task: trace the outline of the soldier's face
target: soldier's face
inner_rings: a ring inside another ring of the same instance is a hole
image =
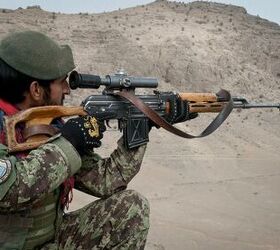
[[[57,79],[50,84],[50,93],[47,94],[44,99],[45,99],[45,105],[63,105],[63,103],[65,96],[70,94],[70,90],[69,85],[67,80],[67,76]]]

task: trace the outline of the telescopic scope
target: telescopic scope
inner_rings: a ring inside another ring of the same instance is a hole
[[[69,84],[71,89],[82,88],[91,88],[98,89],[102,85],[110,89],[139,88],[155,88],[158,86],[158,82],[157,78],[145,77],[138,77],[128,76],[124,73],[117,73],[113,75],[107,75],[103,78],[97,75],[85,74],[81,74],[76,71],[72,71],[69,77]]]

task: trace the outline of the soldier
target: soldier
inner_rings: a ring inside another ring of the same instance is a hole
[[[75,68],[71,49],[68,45],[62,46],[43,34],[33,31],[25,31],[11,34],[2,40],[0,46],[0,201],[0,249],[134,249],[144,249],[149,226],[149,206],[147,200],[137,192],[130,190],[126,190],[127,185],[139,170],[146,150],[146,146],[141,146],[135,149],[129,150],[125,149],[121,138],[118,142],[118,148],[107,158],[103,159],[92,150],[100,146],[105,126],[93,117],[86,116],[70,119],[64,125],[61,120],[57,120],[53,125],[60,128],[61,133],[53,137],[45,144],[31,151],[12,154],[8,153],[5,140],[5,132],[3,126],[3,116],[9,116],[32,107],[51,105],[63,105],[64,96],[70,93],[66,75]],[[100,198],[79,210],[65,214],[64,209],[69,205],[73,187],[92,195]],[[23,142],[23,126],[17,126],[16,131],[18,141]],[[173,107],[172,119],[177,116],[182,117],[182,109]],[[88,133],[91,129],[95,133]]]
[[[62,105],[64,96],[70,92],[66,79],[68,74],[74,67],[72,52],[68,46],[60,46],[45,35],[37,32],[28,31],[10,35],[2,40],[0,47],[0,84],[1,88],[0,101],[0,126],[1,130],[0,167],[0,249],[11,249],[57,248],[66,249],[140,249],[144,247],[145,241],[149,226],[149,208],[147,200],[134,191],[125,190],[127,184],[139,170],[145,151],[145,146],[129,151],[125,150],[120,140],[117,148],[108,159],[102,159],[94,153],[85,152],[95,147],[99,147],[105,125],[99,124],[93,117],[83,117],[70,120],[61,129],[62,136],[53,139],[48,143],[35,150],[14,155],[9,155],[5,146],[5,137],[3,127],[3,117],[31,107],[49,105]],[[68,203],[69,192],[74,184],[76,188],[102,198],[78,211],[63,215],[63,209]],[[92,129],[97,130],[96,136],[90,137],[86,124],[90,124]],[[22,140],[22,134],[19,127],[18,132],[18,140]]]

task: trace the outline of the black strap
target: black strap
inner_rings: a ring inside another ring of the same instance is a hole
[[[126,91],[117,92],[116,95],[120,96],[126,99],[134,105],[156,124],[161,127],[172,133],[184,138],[192,139],[193,138],[199,138],[207,136],[214,132],[227,118],[233,109],[233,101],[229,92],[222,89],[216,94],[224,100],[228,100],[228,102],[218,115],[215,118],[207,127],[203,132],[198,135],[192,135],[185,132],[175,127],[167,122],[152,109],[147,105],[140,99],[134,95],[134,93]]]

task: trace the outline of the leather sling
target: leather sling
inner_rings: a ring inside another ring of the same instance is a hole
[[[175,127],[166,121],[140,99],[133,94],[135,93],[128,91],[123,91],[115,93],[115,94],[124,98],[130,102],[142,112],[151,120],[157,125],[172,133],[181,137],[190,139],[197,138],[201,138],[209,135],[215,131],[227,118],[233,109],[233,101],[229,92],[222,89],[217,94],[217,96],[221,97],[226,100],[230,100],[228,102],[211,123],[198,135],[192,135],[185,132]]]

